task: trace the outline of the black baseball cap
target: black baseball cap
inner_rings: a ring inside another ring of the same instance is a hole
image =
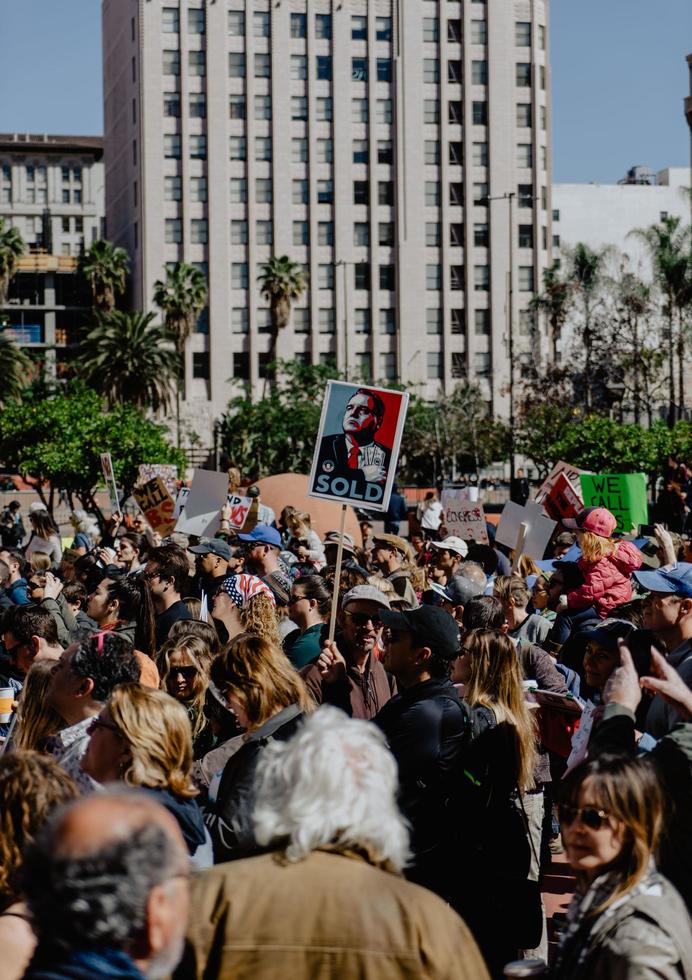
[[[232,557],[232,552],[230,547],[226,541],[216,538],[203,538],[198,545],[190,548],[190,552],[196,555],[203,555],[211,553],[229,562]]]
[[[459,631],[458,625],[450,613],[436,606],[424,605],[411,610],[399,611],[381,609],[379,615],[383,624],[393,630],[410,633],[416,642],[422,646],[428,646],[438,657],[450,661],[456,659],[460,652]]]

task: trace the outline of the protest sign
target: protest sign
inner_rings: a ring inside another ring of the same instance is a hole
[[[581,500],[581,488],[579,480],[581,474],[590,472],[575,467],[564,461],[558,461],[549,474],[536,493],[535,500],[538,503],[542,503],[561,474],[567,479],[575,493]]]
[[[109,495],[111,508],[111,512],[121,514],[120,506],[117,488],[115,480],[111,456],[110,452],[100,454],[101,465],[104,478]]]
[[[213,471],[195,470],[189,492],[184,502],[184,506],[177,520],[176,530],[188,534],[198,536],[213,536],[220,526],[220,512],[228,495],[228,478],[226,474]]]
[[[142,486],[133,489],[133,496],[152,528],[164,537],[168,536],[173,530],[175,526],[173,514],[175,504],[161,477],[157,477]]]
[[[401,439],[408,403],[408,393],[330,380],[327,384],[308,487],[309,496],[379,511],[387,511],[395,475]]]
[[[503,509],[495,541],[515,550],[522,537],[522,525],[525,529],[525,535],[520,546],[520,552],[535,560],[543,560],[544,553],[556,526],[556,522],[546,517],[541,506],[529,501],[524,507],[512,502],[508,502]]]
[[[175,499],[177,487],[177,479],[178,473],[177,466],[170,464],[164,464],[144,463],[146,464],[139,464],[137,486],[143,485],[157,477],[161,478],[170,495]]]
[[[231,529],[236,530],[241,530],[245,524],[248,515],[253,502],[253,498],[230,493],[227,494],[226,503],[229,508],[228,521]],[[185,510],[186,502],[190,494],[190,487],[184,486],[179,491],[175,503],[173,518],[177,521],[178,519]]]
[[[446,528],[449,535],[457,536],[466,541],[473,541],[484,544],[488,544],[488,537],[483,507],[481,503],[469,501],[468,490],[443,490],[441,496],[443,511],[442,521]]]
[[[581,496],[577,494],[564,472],[560,472],[549,491],[542,501],[543,508],[549,517],[558,521],[564,518],[574,518],[584,507]]]
[[[596,475],[592,473],[580,476],[585,507],[606,507],[617,519],[617,533],[629,534],[637,525],[648,523],[648,505],[646,476],[642,473],[617,475],[609,474]]]

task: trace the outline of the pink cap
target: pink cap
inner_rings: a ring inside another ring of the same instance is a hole
[[[565,527],[589,532],[607,538],[611,537],[617,526],[617,521],[613,514],[605,507],[593,507],[582,510],[575,519],[568,519],[561,521]]]

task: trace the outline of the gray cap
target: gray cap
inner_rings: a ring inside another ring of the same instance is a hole
[[[464,605],[477,596],[484,594],[485,588],[462,575],[453,577],[447,585],[444,591],[445,596],[449,601],[455,605]]]
[[[364,584],[355,586],[344,595],[342,602],[342,609],[346,609],[348,605],[356,601],[366,601],[373,602],[386,609],[390,609],[390,602],[387,596],[381,590],[376,587],[371,585]]]
[[[331,545],[337,547],[342,537],[338,531],[329,531],[324,537],[323,542],[323,546],[326,547]],[[355,543],[353,537],[347,533],[343,533],[343,550],[355,555]]]

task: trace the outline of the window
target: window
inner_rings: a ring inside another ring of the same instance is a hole
[[[307,180],[293,180],[292,185],[292,203],[297,204],[309,204],[309,184]]]
[[[434,17],[423,17],[423,40],[427,42],[432,42],[437,43],[439,39],[439,20]]]
[[[474,371],[477,376],[488,376],[491,372],[491,356],[489,352],[476,352],[474,355]]]
[[[231,77],[244,78],[246,73],[245,55],[241,52],[229,52],[229,76]]]
[[[253,32],[255,37],[270,37],[270,14],[267,12],[259,11],[255,11],[253,15]]]
[[[330,14],[316,14],[315,19],[315,37],[319,39],[324,39],[329,40],[332,36],[332,20]]]
[[[322,334],[333,334],[335,331],[335,310],[330,308],[328,309],[322,308],[318,310],[318,320],[319,332]]]
[[[188,34],[205,34],[205,13],[203,8],[190,8],[188,11]]]
[[[531,63],[516,63],[516,83],[517,87],[531,87]]]
[[[270,95],[255,95],[254,100],[254,116],[256,120],[270,120],[272,117],[272,101]]]
[[[247,263],[232,263],[231,268],[231,287],[235,290],[244,290],[248,288],[248,267]]]
[[[271,59],[269,53],[255,53],[254,60],[254,74],[256,78],[269,78],[271,75]]]
[[[368,140],[353,140],[353,163],[368,163]]]
[[[203,352],[193,352],[192,375],[193,378],[208,380],[210,376],[210,355],[208,351]]]
[[[396,312],[394,308],[387,308],[379,310],[379,332],[382,334],[392,335],[396,333]]]
[[[474,313],[474,334],[481,336],[490,336],[490,311],[487,309],[477,309]]]
[[[488,142],[475,142],[473,145],[473,156],[472,158],[474,166],[481,166],[486,167],[488,164]]]
[[[164,178],[164,200],[169,201],[178,201],[182,200],[182,180],[180,176],[168,176]]]
[[[179,12],[177,8],[165,7],[162,10],[162,29],[163,33],[179,33]]]
[[[352,16],[351,21],[351,29],[352,39],[357,40],[365,40],[367,37],[367,16]]]
[[[271,178],[256,178],[255,187],[255,199],[257,203],[271,204],[273,196],[272,189],[272,182]]]
[[[293,310],[293,319],[294,333],[299,334],[310,334],[310,311],[306,308],[297,308]]]
[[[333,180],[317,180],[317,200],[318,204],[332,204],[334,195],[333,188]]]
[[[546,86],[546,69],[544,65],[540,65],[540,86],[541,90],[545,90]]]
[[[357,81],[366,81],[368,76],[367,58],[363,57],[354,57],[352,60],[352,80]]]
[[[392,21],[390,17],[376,17],[376,40],[390,42],[392,35]]]
[[[380,124],[391,124],[392,120],[392,99],[378,99],[376,103],[376,122]]]
[[[424,100],[424,123],[437,125],[439,122],[439,104],[437,100]]]
[[[517,144],[517,166],[521,168],[530,168],[533,164],[532,144]]]
[[[560,235],[553,235],[552,238],[553,247],[555,248],[559,248],[561,243],[560,239]]]
[[[359,375],[366,381],[370,381],[372,377],[372,357],[370,352],[361,352],[356,354],[356,359]]]
[[[248,226],[246,220],[231,220],[231,244],[247,244],[248,240]]]
[[[443,356],[441,352],[428,352],[426,356],[427,372],[427,378],[431,380],[441,379],[443,376]]]
[[[454,379],[466,378],[466,369],[465,354],[460,352],[452,352],[451,357],[451,377]],[[463,333],[463,330],[459,332]]]
[[[244,95],[231,95],[229,98],[229,117],[232,119],[239,119],[244,120],[246,117],[246,103]]]
[[[394,186],[392,181],[380,181],[378,184],[378,204],[381,205],[393,206],[394,202],[393,186]]]
[[[367,263],[356,263],[354,266],[354,288],[358,290],[370,291],[370,265]]]
[[[530,336],[535,328],[535,316],[534,311],[527,309],[519,310],[519,333],[523,336]]]
[[[447,40],[454,43],[461,43],[462,31],[460,19],[449,19],[447,22]]]
[[[179,134],[164,134],[164,157],[167,159],[181,159],[181,138]]]
[[[332,61],[331,56],[323,56],[321,55],[316,57],[316,78],[319,80],[325,80],[330,81],[332,76]]]
[[[539,148],[541,167],[542,171],[547,169],[547,147],[542,144]]]
[[[379,265],[379,289],[385,291],[395,291],[395,267],[393,264]]]
[[[464,288],[464,267],[461,265],[452,265],[450,268],[450,287],[452,291],[462,291]]]
[[[258,245],[267,245],[271,246],[273,242],[273,234],[272,221],[268,220],[258,220],[256,223],[256,241]]]
[[[471,21],[471,43],[485,45],[487,42],[487,25],[485,20],[480,20],[476,19]]]
[[[191,159],[206,159],[207,153],[207,139],[205,134],[189,135],[189,150]]]
[[[426,140],[424,144],[424,157],[426,165],[439,165],[440,154],[439,151],[439,142],[436,140]]]
[[[271,161],[272,157],[272,142],[271,137],[255,137],[255,161]]]
[[[461,84],[462,80],[462,65],[461,60],[449,60],[447,64],[447,72],[448,82],[455,84]]]
[[[369,246],[369,226],[367,222],[356,222],[354,225],[354,246],[362,246],[366,247]]]
[[[474,60],[472,63],[472,84],[487,85],[487,61],[483,60]]]
[[[70,234],[70,217],[63,217],[61,220],[61,229],[63,234]]]
[[[392,64],[390,59],[386,58],[378,58],[376,63],[377,81],[382,82],[391,82],[391,77],[392,73],[391,66]]]
[[[249,353],[245,352],[233,353],[233,377],[239,380],[250,381]],[[237,332],[247,332],[247,325],[245,331],[234,331]],[[246,317],[246,324],[247,322],[247,315]]]
[[[465,310],[458,308],[451,308],[451,334],[465,334]]]
[[[530,184],[519,184],[517,187],[518,206],[522,208],[533,208],[533,186]]]
[[[317,162],[326,163],[333,163],[333,144],[331,139],[317,139]]]
[[[327,97],[321,97],[316,99],[316,117],[317,121],[331,122],[333,117],[333,112],[332,99]]]
[[[358,308],[354,310],[354,321],[355,333],[360,334],[371,334],[371,327],[370,310],[366,308]]]
[[[439,291],[441,287],[441,266],[438,264],[426,264],[426,291]]]
[[[163,50],[163,74],[167,75],[180,76],[180,52],[177,50]]]
[[[531,47],[531,22],[515,22],[515,45],[521,47]]]
[[[354,204],[363,204],[367,205],[369,202],[369,181],[354,181],[353,187],[354,193]]]
[[[377,159],[379,164],[393,164],[393,148],[392,141],[388,140],[378,140],[377,147]]]
[[[333,222],[329,221],[327,222],[318,222],[318,244],[324,246],[333,246],[334,230]]]
[[[539,107],[540,119],[540,128],[545,131],[547,127],[547,110],[546,106],[542,105]]]
[[[453,100],[448,102],[448,123],[455,125],[461,125],[463,122],[463,111],[462,102],[459,100]]]
[[[428,308],[426,311],[426,333],[429,335],[442,335],[443,322],[442,309],[438,308]]]
[[[519,266],[518,273],[519,291],[524,292],[534,292],[534,270],[533,266]]]
[[[490,282],[490,269],[488,265],[479,265],[474,267],[474,291],[488,291]]]
[[[208,225],[206,219],[191,219],[191,232],[190,241],[194,244],[208,244]]]
[[[518,228],[518,243],[520,248],[534,248],[534,242],[533,225],[520,224]]]
[[[472,116],[473,124],[478,125],[487,125],[488,119],[488,105],[486,101],[473,101],[472,108]]]
[[[352,99],[352,121],[356,123],[368,123],[368,99]]]
[[[202,76],[206,75],[206,61],[205,52],[201,50],[190,50],[188,53],[188,58],[189,74],[192,76]]]
[[[545,30],[546,30],[544,25],[538,25],[538,30],[539,46],[541,50],[545,50]]]
[[[379,223],[378,228],[378,244],[381,246],[394,246],[394,223],[390,222],[385,223]]]
[[[477,223],[474,223],[474,245],[480,247],[488,247],[489,243],[489,226],[487,222],[481,222]]]
[[[248,333],[248,312],[246,308],[232,308],[231,315],[232,329],[233,333]],[[234,365],[234,374],[238,373]],[[234,358],[234,359],[239,355],[235,355]],[[247,354],[243,355],[247,358]]]
[[[246,138],[242,136],[231,136],[229,140],[230,154],[230,160],[245,160],[247,155]]]
[[[450,245],[453,247],[463,247],[464,242],[463,239],[463,224],[456,222],[450,224],[449,228],[450,232]]]
[[[307,77],[307,57],[304,55],[291,55],[291,60],[290,64],[291,68],[291,78],[294,80],[305,80]]]
[[[457,206],[463,206],[463,184],[460,182],[451,182],[449,185],[450,205]]]
[[[305,138],[294,138],[291,140],[292,154],[292,162],[297,163],[307,163],[308,159],[308,140]]]
[[[175,219],[169,218],[165,220],[165,240],[166,244],[182,244],[182,224],[180,219],[176,218]]]
[[[396,352],[387,352],[379,354],[380,368],[380,376],[386,380],[395,380],[397,377],[396,356]]]
[[[191,118],[206,118],[206,99],[204,94],[200,93],[192,93],[189,97],[189,113]]]
[[[425,181],[425,202],[426,206],[440,206],[440,183],[437,181]]]
[[[245,12],[232,10],[228,12],[228,34],[235,36],[244,36],[245,32]]]
[[[530,128],[532,125],[532,107],[530,103],[518,103],[516,106],[516,123],[519,128]]]
[[[307,18],[305,13],[291,13],[290,18],[290,34],[292,38],[302,39],[306,38]]]
[[[318,289],[333,290],[334,288],[334,266],[331,264],[320,264],[318,267]]]
[[[294,221],[292,228],[292,241],[294,245],[309,245],[309,225],[307,221]]]
[[[426,222],[425,226],[426,238],[426,247],[439,247],[441,238],[441,226],[439,222]]]
[[[166,117],[172,117],[179,118],[181,114],[181,107],[180,96],[175,93],[164,93],[163,110],[163,115]]]

